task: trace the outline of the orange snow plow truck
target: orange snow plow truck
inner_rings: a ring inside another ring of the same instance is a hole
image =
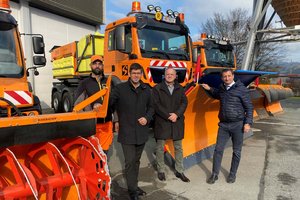
[[[76,106],[71,113],[39,115],[41,111],[38,99],[32,92],[27,78],[28,74],[21,45],[17,22],[11,14],[8,0],[0,0],[0,126],[0,199],[45,199],[49,200],[56,199],[110,199],[110,184],[111,180],[108,171],[105,155],[101,149],[98,140],[94,137],[97,117],[105,117],[108,104],[110,81],[107,85],[107,89],[102,90]],[[34,69],[45,65],[44,46],[43,37],[32,35],[34,54],[33,59]],[[97,111],[79,112],[83,108],[102,96],[104,97],[102,109]]]
[[[292,89],[283,87],[281,84],[271,84],[261,83],[260,79],[278,78],[279,81],[278,73],[274,72],[251,71],[241,70],[237,70],[235,57],[232,46],[227,38],[216,38],[213,36],[202,33],[200,39],[193,42],[193,62],[194,71],[197,71],[195,78],[196,82],[203,83],[207,83],[217,88],[221,81],[219,75],[220,71],[225,68],[232,68],[235,72],[235,78],[239,79],[247,86],[249,86],[252,102],[254,105],[254,118],[264,118],[283,111],[283,110],[279,101],[293,96]]]
[[[205,52],[200,55],[195,46],[194,51],[192,41],[189,35],[189,30],[184,21],[184,14],[169,10],[163,14],[159,6],[149,5],[147,8],[149,12],[141,11],[140,3],[135,1],[132,5],[132,11],[128,13],[126,17],[111,23],[106,26],[104,36],[98,33],[86,36],[78,41],[54,49],[51,53],[53,69],[53,77],[60,81],[53,83],[52,94],[52,107],[58,112],[65,112],[72,109],[73,103],[73,94],[80,80],[89,75],[90,71],[89,65],[91,56],[96,54],[104,56],[104,72],[112,76],[112,82],[115,84],[128,79],[130,65],[134,63],[140,64],[143,68],[143,75],[142,80],[152,87],[163,80],[164,72],[165,67],[173,67],[177,72],[177,78],[181,85],[184,86],[188,100],[188,106],[185,115],[185,137],[183,141],[183,145],[184,163],[185,167],[191,166],[205,158],[211,156],[212,150],[216,140],[218,125],[218,118],[219,102],[211,98],[198,83],[206,83],[216,86],[221,83],[219,72],[224,68],[231,68],[236,69],[232,46],[226,42],[226,45],[219,45],[214,43],[207,48],[219,49],[220,51],[227,50],[227,53],[231,60],[229,65],[222,64],[220,68],[216,63],[204,66],[206,57]],[[258,77],[264,74],[264,72],[259,72],[243,71],[241,77],[247,86]],[[259,100],[254,99],[256,105],[265,109],[265,103],[266,99],[264,95],[260,93]],[[173,149],[172,142],[168,142],[165,149],[173,156]],[[196,64],[199,57],[199,65]],[[201,45],[204,51],[205,46]],[[202,51],[199,46],[198,50]],[[276,102],[279,103],[277,98]]]

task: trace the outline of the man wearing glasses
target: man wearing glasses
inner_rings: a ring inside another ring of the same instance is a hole
[[[140,195],[144,195],[146,194],[142,189],[138,187],[138,179],[140,160],[145,144],[148,139],[149,131],[149,124],[154,113],[151,102],[151,94],[150,87],[142,82],[141,80],[143,73],[142,66],[135,63],[130,66],[129,73],[129,77],[128,81],[116,85],[112,92],[110,99],[110,105],[117,114],[118,116],[118,122],[116,122],[115,127],[118,132],[118,142],[121,143],[125,160],[125,176],[127,183],[128,190],[131,200],[138,200]]]

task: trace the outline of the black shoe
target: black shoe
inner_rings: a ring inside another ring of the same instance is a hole
[[[130,196],[130,200],[139,200],[139,190],[137,187],[137,190],[128,190],[129,196]]]
[[[161,181],[166,181],[165,175],[166,174],[162,172],[158,172],[158,179]]]
[[[146,194],[146,192],[139,187],[137,187],[137,192],[138,196],[145,196]]]
[[[176,171],[175,174],[176,177],[179,178],[184,182],[190,182],[190,180],[183,174],[185,173],[180,173]]]
[[[227,178],[227,183],[234,183],[236,179],[236,176],[232,175],[229,175]]]
[[[139,196],[137,195],[130,195],[130,200],[139,200]]]
[[[208,184],[214,184],[216,180],[217,181],[218,180],[218,176],[214,174],[211,175],[211,176],[207,181]]]

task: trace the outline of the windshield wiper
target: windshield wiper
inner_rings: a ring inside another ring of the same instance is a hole
[[[153,52],[159,53],[165,55],[169,60],[170,58],[170,57],[166,52],[162,51],[155,51]]]
[[[233,63],[229,62],[222,61],[210,60],[212,61],[207,61],[211,64],[215,64],[222,67],[232,67],[233,65]]]
[[[187,54],[186,53],[182,53],[168,52],[171,54],[181,56],[185,56],[183,57],[187,60],[189,60],[189,58]]]
[[[0,75],[0,77],[8,77],[5,75]]]
[[[208,61],[209,63],[216,64],[216,65],[224,67],[224,64],[227,64],[225,62],[217,61]]]
[[[233,68],[234,64],[235,63],[231,62],[227,61],[229,62],[223,62],[229,66],[232,66]]]
[[[146,50],[141,48],[140,51],[141,49],[141,53],[153,53],[153,54],[157,53],[163,55],[169,59],[170,59],[170,57],[166,52],[162,51],[156,51]]]

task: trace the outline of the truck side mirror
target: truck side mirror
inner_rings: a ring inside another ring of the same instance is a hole
[[[197,51],[198,48],[196,46],[194,49],[193,47],[192,54],[192,59],[193,63],[197,63],[198,54]]]
[[[45,45],[44,44],[43,37],[33,36],[32,39],[33,45],[33,49],[35,54],[44,54],[44,49]]]
[[[125,51],[125,26],[118,26],[115,30],[115,34],[116,46],[116,50],[123,51]]]
[[[33,56],[33,62],[35,66],[45,66],[46,64],[46,58],[43,56]]]

